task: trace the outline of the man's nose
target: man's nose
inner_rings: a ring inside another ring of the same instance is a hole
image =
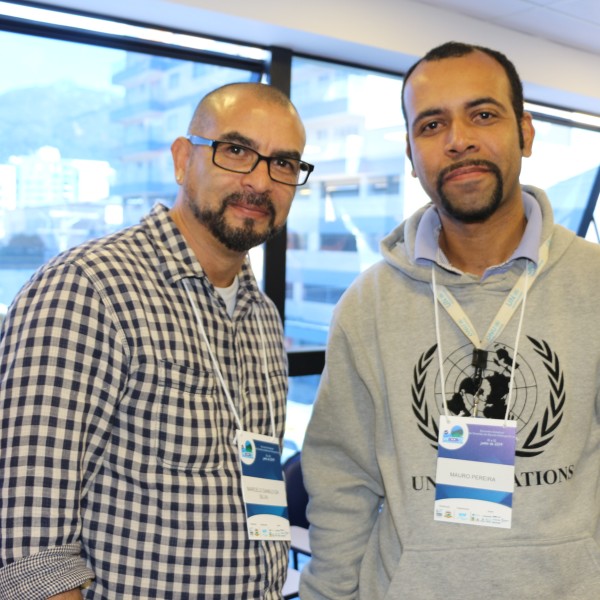
[[[272,180],[269,173],[269,159],[265,157],[260,157],[251,172],[243,175],[243,181],[244,185],[248,185],[257,191],[263,191],[270,188],[272,185]]]
[[[454,120],[448,128],[447,133],[446,152],[451,155],[456,156],[472,151],[478,147],[474,129],[472,125],[462,120]]]

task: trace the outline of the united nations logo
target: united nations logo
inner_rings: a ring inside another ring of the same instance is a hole
[[[437,449],[439,415],[444,413],[442,384],[449,413],[456,416],[480,416],[492,419],[504,419],[508,413],[508,418],[517,422],[518,456],[529,457],[540,455],[553,438],[554,434],[562,419],[565,401],[564,380],[558,357],[546,342],[527,337],[526,342],[530,344],[546,375],[550,392],[547,398],[538,398],[538,387],[533,370],[521,353],[515,358],[513,348],[503,344],[496,344],[488,349],[484,363],[475,374],[473,366],[473,347],[469,343],[457,349],[444,359],[444,382],[440,382],[440,371],[434,367],[437,363],[436,344],[423,353],[415,367],[411,391],[413,408],[420,431],[432,442],[432,446]],[[536,373],[541,372],[536,364]]]

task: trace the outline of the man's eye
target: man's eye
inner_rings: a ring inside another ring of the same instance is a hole
[[[439,127],[439,122],[435,121],[431,121],[424,124],[421,128],[422,133],[426,133],[435,132]]]
[[[476,118],[480,121],[490,121],[495,119],[496,115],[496,114],[490,111],[479,111],[481,112],[477,113]]]
[[[297,161],[295,161],[283,158],[277,158],[274,162],[275,167],[279,170],[292,172],[296,172],[298,169],[298,165]]]
[[[229,145],[228,145],[226,149],[227,153],[236,156],[241,156],[244,154],[245,150],[244,146],[239,146],[231,144]]]

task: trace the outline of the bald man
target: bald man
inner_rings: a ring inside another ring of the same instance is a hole
[[[2,430],[0,520],[0,597],[8,599],[169,599],[280,598],[287,571],[288,542],[263,539],[248,523],[237,442],[241,435],[264,437],[279,451],[284,433],[287,372],[282,326],[275,305],[260,292],[247,259],[248,250],[272,237],[285,223],[297,186],[305,183],[313,167],[301,160],[306,134],[296,110],[285,95],[266,84],[229,84],[208,94],[197,107],[187,133],[172,143],[174,170],[179,189],[172,209],[157,204],[139,225],[71,250],[48,263],[18,294],[4,322],[0,347],[1,374],[0,407]]]

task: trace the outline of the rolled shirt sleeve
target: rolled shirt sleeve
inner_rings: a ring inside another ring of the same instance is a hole
[[[4,600],[45,600],[50,596],[73,589],[83,587],[94,577],[94,573],[80,556],[80,545],[75,543],[47,549],[13,562],[0,570],[0,597]]]

